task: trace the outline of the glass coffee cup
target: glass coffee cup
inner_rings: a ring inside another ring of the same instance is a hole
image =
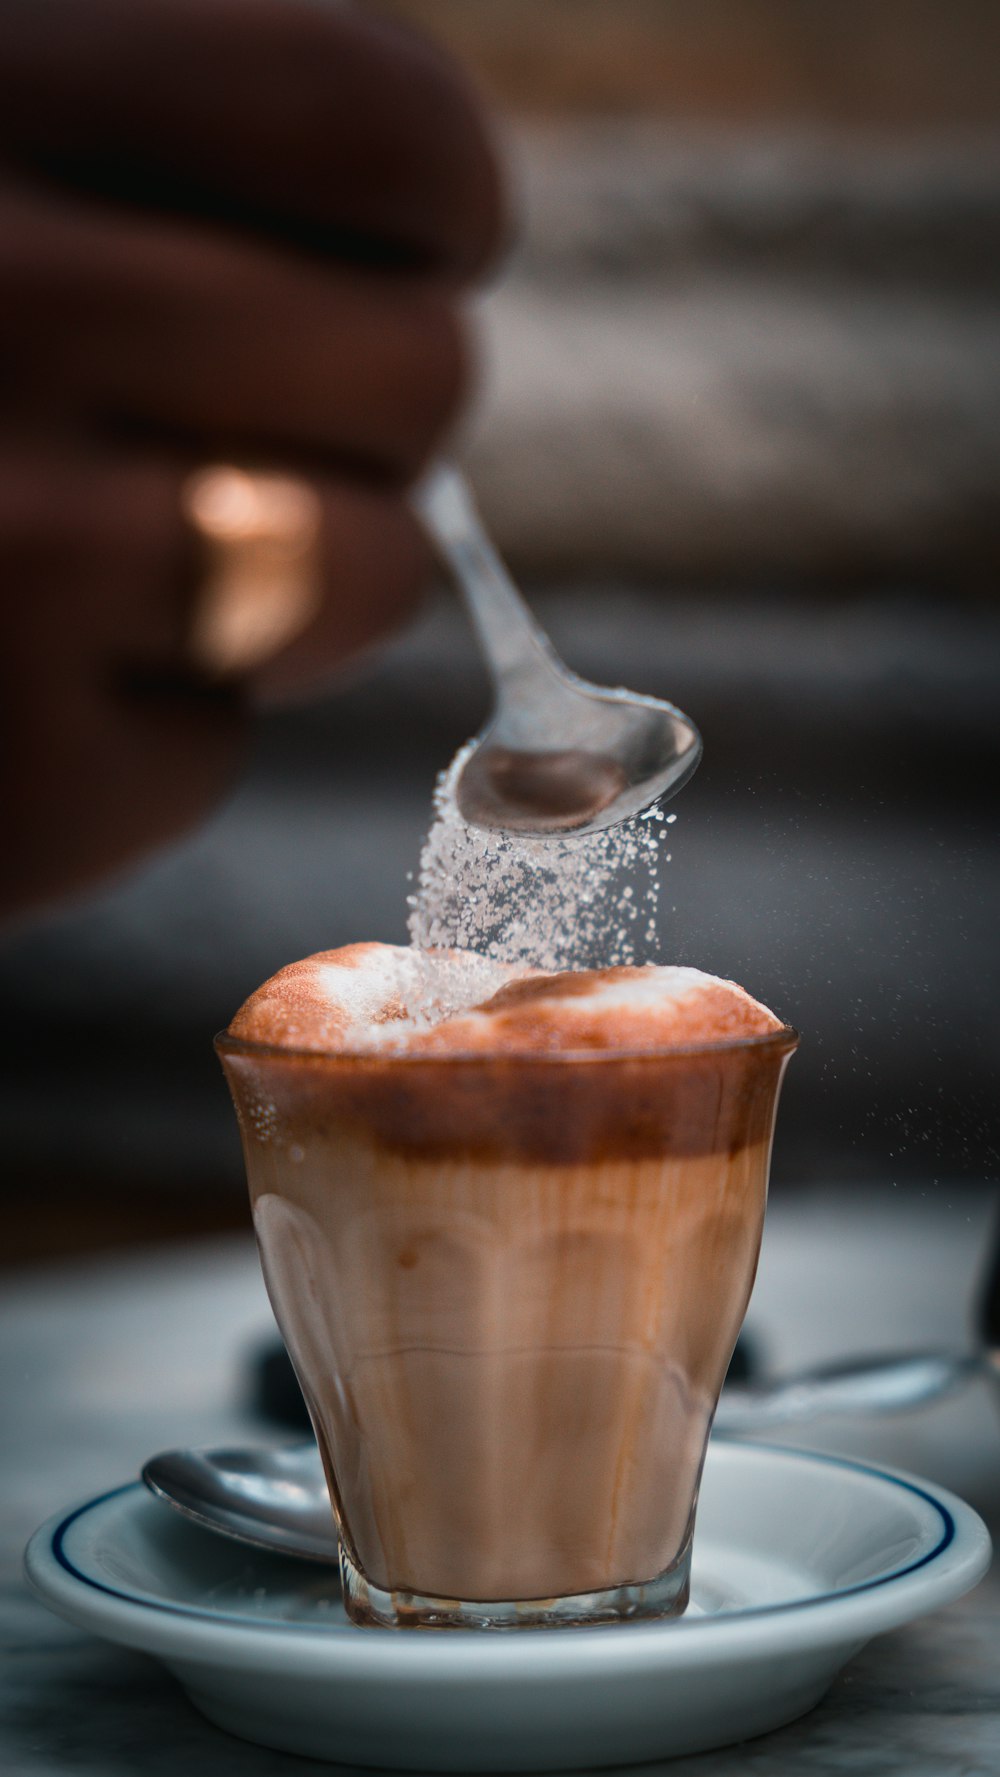
[[[679,1614],[686,1607],[698,1487],[711,1421],[753,1284],[762,1231],[772,1136],[781,1078],[798,1038],[785,1026],[762,1035],[672,1049],[494,1054],[320,1053],[223,1036],[216,1040],[240,1121],[255,1226],[268,1292],[312,1417],[340,1538],[344,1599],[349,1618],[362,1625],[495,1628],[608,1622]]]

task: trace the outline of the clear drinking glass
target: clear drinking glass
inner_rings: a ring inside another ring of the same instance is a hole
[[[598,1622],[677,1614],[686,1606],[698,1485],[711,1421],[750,1293],[761,1239],[774,1118],[782,1074],[798,1039],[788,1030],[683,1050],[486,1056],[326,1055],[219,1038],[217,1044],[240,1120],[255,1225],[267,1288],[312,1417],[339,1532],[345,1608],[360,1624],[485,1627]]]

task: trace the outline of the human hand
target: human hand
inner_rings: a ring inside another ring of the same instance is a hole
[[[3,642],[5,905],[10,910],[78,887],[187,828],[228,784],[241,750],[248,701],[303,692],[411,612],[429,563],[404,491],[451,425],[469,375],[458,309],[462,290],[497,250],[502,208],[495,165],[475,103],[439,53],[412,34],[354,6],[294,0],[13,0],[0,13],[0,281],[5,397],[0,432],[0,555],[5,607]],[[321,498],[325,599],[308,629],[234,686],[206,686],[188,672],[184,645],[196,580],[181,514],[181,489],[193,465],[228,460],[302,472]]]

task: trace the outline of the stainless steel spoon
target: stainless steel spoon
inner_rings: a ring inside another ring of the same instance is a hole
[[[472,824],[494,829],[539,834],[593,832],[619,823],[678,790],[695,770],[703,750],[699,734],[688,718],[667,702],[632,692],[593,685],[573,674],[561,661],[526,606],[484,530],[464,480],[453,468],[439,467],[414,491],[413,504],[459,583],[491,671],[496,699],[493,715],[464,766],[456,791],[460,813]]]
[[[312,1443],[277,1448],[198,1450],[182,1449],[165,1452],[147,1461],[140,1476],[150,1491],[197,1524],[241,1542],[314,1561],[335,1562],[338,1558],[337,1536],[317,1447]]]
[[[337,1538],[318,1453],[313,1443],[274,1449],[175,1450],[153,1457],[142,1470],[142,1480],[154,1494],[202,1526],[242,1542],[314,1561],[337,1561]],[[881,1414],[915,1408],[941,1397],[981,1373],[1000,1374],[989,1354],[931,1352],[874,1358],[827,1366],[781,1381],[750,1388],[726,1388],[714,1424],[722,1432],[758,1432],[826,1413]]]
[[[988,1352],[971,1351],[964,1353],[927,1351],[898,1355],[877,1355],[819,1366],[796,1376],[725,1389],[713,1425],[724,1433],[757,1432],[831,1414],[883,1416],[924,1406],[948,1394],[980,1374],[998,1374]]]

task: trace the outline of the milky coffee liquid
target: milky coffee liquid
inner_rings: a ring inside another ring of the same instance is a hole
[[[547,977],[455,956],[436,958],[433,985],[411,952],[364,944],[292,965],[249,1000],[219,1045],[240,1118],[256,1227],[269,1293],[311,1411],[342,1536],[347,1607],[357,1621],[497,1624],[659,1614],[684,1608],[695,1497],[710,1420],[749,1296],[759,1251],[776,1092],[794,1037],[738,988],[692,970],[626,969]]]

